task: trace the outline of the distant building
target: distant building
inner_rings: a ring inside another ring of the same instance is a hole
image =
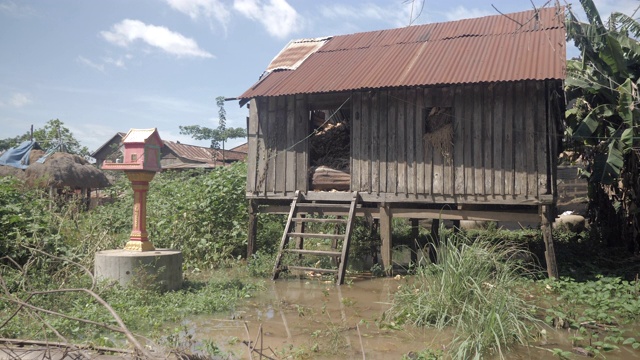
[[[160,162],[163,170],[178,169],[213,168],[219,166],[225,166],[237,161],[244,161],[247,156],[247,143],[243,144],[229,150],[218,150],[206,147],[191,145],[173,141],[163,140]],[[118,132],[104,144],[90,155],[96,159],[97,166],[101,168],[104,160],[108,160],[118,162],[122,160],[122,140],[126,133]]]

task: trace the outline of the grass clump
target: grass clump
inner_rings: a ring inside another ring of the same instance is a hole
[[[461,236],[452,236],[448,239],[443,239],[436,248],[437,260],[435,264],[424,265],[416,268],[416,275],[401,286],[395,296],[393,305],[385,315],[398,323],[409,323],[419,326],[427,326],[439,329],[452,328],[454,332],[454,338],[449,347],[452,359],[480,359],[486,354],[493,353],[504,359],[505,350],[512,344],[527,344],[534,328],[542,323],[535,316],[535,308],[523,299],[523,273],[530,272],[520,259],[529,258],[528,253],[511,245],[493,243],[483,239],[477,239],[472,242]]]

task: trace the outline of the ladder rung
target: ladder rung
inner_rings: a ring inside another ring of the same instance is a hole
[[[295,266],[287,266],[288,271],[289,270],[293,270],[310,271],[322,273],[337,273],[338,269],[325,269],[309,267]]]
[[[328,223],[343,224],[347,222],[347,220],[345,219],[338,219],[318,218],[312,218],[307,217],[303,218],[293,218],[292,220],[296,222],[300,222],[319,223]]]
[[[310,233],[306,233],[290,232],[289,237],[313,238],[317,238],[336,239],[344,239],[345,235],[339,234],[326,234]]]
[[[341,252],[337,251],[319,250],[314,250],[294,249],[286,249],[285,251],[292,253],[304,254],[320,256],[341,256]]]

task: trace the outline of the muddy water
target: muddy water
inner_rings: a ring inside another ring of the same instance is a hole
[[[249,352],[245,342],[249,340],[266,355],[274,358],[353,359],[400,359],[404,355],[424,349],[445,349],[453,337],[450,332],[419,328],[394,328],[394,324],[381,320],[382,313],[389,308],[393,293],[401,282],[388,278],[354,279],[349,285],[337,286],[330,282],[306,279],[292,279],[267,282],[265,291],[261,292],[232,314],[218,314],[214,316],[186,319],[183,324],[190,329],[195,339],[212,341],[233,358],[249,359]],[[515,347],[506,357],[510,359],[558,359],[550,352],[557,347],[569,352],[572,346],[570,338],[573,334],[565,330],[558,331],[548,328],[544,339],[530,347]],[[640,359],[639,352],[624,346],[621,350],[607,353],[607,359]]]

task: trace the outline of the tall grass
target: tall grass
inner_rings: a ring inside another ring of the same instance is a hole
[[[529,258],[528,253],[512,245],[492,243],[486,239],[477,239],[472,242],[462,236],[453,235],[448,239],[442,239],[440,245],[436,247],[437,263],[418,267],[415,276],[399,289],[395,296],[393,305],[386,315],[401,323],[411,323],[418,326],[427,326],[439,329],[450,327],[454,330],[454,338],[449,347],[451,357],[455,359],[479,359],[488,354],[493,354],[503,358],[508,347],[514,344],[527,344],[534,328],[542,324],[535,316],[534,307],[523,300],[525,284],[523,273],[530,272],[521,259]]]

